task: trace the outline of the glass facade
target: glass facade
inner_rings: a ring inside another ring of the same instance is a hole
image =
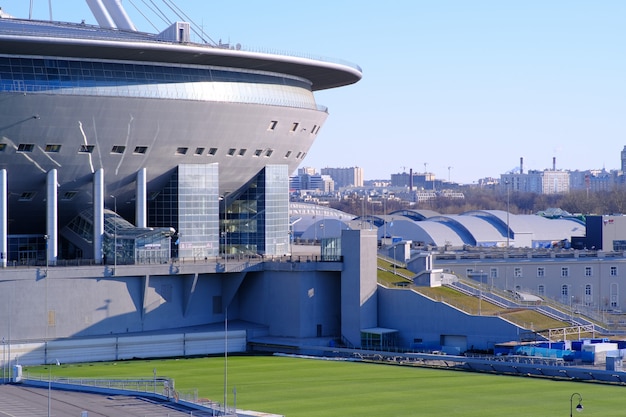
[[[264,192],[265,230],[265,248],[264,253],[268,255],[281,255],[290,253],[289,224],[289,188],[288,167],[285,165],[269,165],[265,167],[263,179]]]
[[[226,209],[222,211],[221,243],[222,251],[231,255],[240,254],[261,254],[269,256],[290,254],[289,220],[288,167],[284,165],[268,165],[249,183],[241,193],[226,195],[224,202]]]
[[[141,263],[164,263],[170,261],[170,241],[173,231],[170,227],[158,228],[138,228],[110,210],[103,211],[104,219],[103,260],[104,264],[110,264],[127,265]],[[87,209],[82,212],[68,224],[67,228],[89,245],[93,244],[93,210]]]
[[[341,238],[325,238],[321,240],[321,261],[337,262],[342,260],[341,247]]]
[[[218,164],[181,164],[173,174],[167,186],[149,202],[149,224],[161,227],[174,227],[177,232],[172,253],[174,257],[200,259],[219,256],[219,201]]]
[[[310,82],[300,78],[286,75],[204,66],[159,65],[91,60],[76,60],[41,58],[21,58],[0,56],[0,91],[4,92],[69,94],[78,95],[128,97],[257,103],[310,108],[316,108]]]

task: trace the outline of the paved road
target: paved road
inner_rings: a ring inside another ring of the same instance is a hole
[[[150,399],[123,395],[111,395],[89,394],[56,390],[48,390],[44,388],[26,387],[18,385],[0,385],[0,417],[44,417],[48,416],[61,417],[117,417],[121,416],[134,417],[174,417],[191,416],[190,410],[178,410],[169,403],[160,403]],[[193,411],[193,416],[208,416],[209,414]],[[48,402],[50,398],[50,408],[48,411]]]

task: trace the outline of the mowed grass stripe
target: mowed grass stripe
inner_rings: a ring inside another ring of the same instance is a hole
[[[237,387],[237,408],[282,414],[288,417],[339,416],[345,417],[382,416],[461,416],[466,417],[568,415],[571,394],[578,391],[583,397],[584,413],[581,417],[599,416],[608,417],[624,416],[626,408],[626,387],[586,383],[473,373],[402,366],[269,356],[229,356],[227,362],[228,404],[234,406],[233,388]],[[119,362],[115,363],[69,364],[51,368],[53,376],[96,378],[151,378],[155,368],[158,376],[174,378],[179,391],[197,390],[200,397],[222,402],[224,393],[224,357]],[[48,367],[27,367],[26,372],[47,374]]]

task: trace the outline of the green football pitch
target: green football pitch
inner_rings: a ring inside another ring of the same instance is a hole
[[[272,356],[230,356],[226,359],[222,357],[113,362],[81,364],[65,364],[50,367],[53,377],[117,378],[152,378],[155,370],[158,377],[174,378],[177,391],[186,392],[197,390],[199,397],[223,403],[225,382],[228,407],[285,415],[287,417],[332,416],[343,417],[386,416],[459,416],[468,417],[569,416],[572,394],[578,393],[582,396],[584,409],[579,416],[626,416],[626,387],[585,382],[558,381],[535,378],[497,375],[393,365]],[[26,367],[25,373],[48,374],[48,367]],[[573,402],[574,410],[578,402],[578,396],[574,395]]]

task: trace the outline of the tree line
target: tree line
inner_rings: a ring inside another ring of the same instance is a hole
[[[392,199],[378,201],[364,200],[362,196],[354,195],[344,199],[330,202],[330,207],[356,215],[369,214],[378,215],[404,209],[431,210],[444,214],[456,214],[474,210],[508,210],[514,214],[531,214],[551,208],[559,208],[573,214],[580,214],[584,215],[593,214],[599,215],[608,214],[626,214],[626,189],[616,189],[609,191],[595,191],[577,190],[562,194],[542,194],[523,192],[512,192],[508,194],[492,189],[469,188],[463,191],[465,198],[461,199],[448,197],[441,195],[433,199],[418,203],[412,203],[408,201]]]

